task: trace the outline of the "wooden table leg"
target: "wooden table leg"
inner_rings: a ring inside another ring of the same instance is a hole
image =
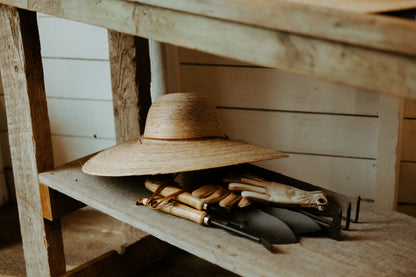
[[[38,173],[53,167],[53,157],[50,130],[43,79],[43,73],[37,24],[35,13],[21,10],[4,5],[0,5],[0,66],[5,98],[13,170],[15,181],[16,193],[27,274],[29,276],[56,276],[65,272],[65,266],[60,220],[50,221],[43,218],[42,213],[41,197],[39,188]]]

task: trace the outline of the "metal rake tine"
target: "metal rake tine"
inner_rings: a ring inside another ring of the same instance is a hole
[[[346,220],[345,226],[341,228],[343,229],[341,230],[348,230],[350,225],[351,219],[351,202],[349,202],[348,205],[347,209],[347,213],[346,217],[342,216],[343,217],[341,218]]]
[[[359,219],[360,206],[361,198],[362,197],[358,196],[356,204],[355,218],[354,220],[350,220],[352,219],[350,218],[349,222],[353,223],[357,223]],[[347,217],[343,216],[342,215],[342,219],[347,220],[348,218],[348,209],[349,209],[351,213],[351,204],[349,201],[347,212]]]

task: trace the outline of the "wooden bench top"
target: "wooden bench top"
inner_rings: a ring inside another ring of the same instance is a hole
[[[375,210],[372,203],[363,202],[360,214],[360,222],[351,225],[351,230],[342,232],[342,241],[337,241],[323,237],[302,237],[299,243],[286,245],[276,245],[278,253],[270,253],[260,244],[230,234],[220,229],[202,226],[190,221],[157,211],[153,211],[144,206],[135,206],[135,201],[150,194],[143,186],[143,178],[137,177],[107,178],[87,175],[81,172],[82,161],[77,161],[50,171],[39,174],[40,182],[48,186],[128,224],[140,229],[158,238],[231,271],[244,276],[276,276],[277,272],[283,276],[304,276],[305,272],[312,276],[336,272],[353,276],[406,276],[410,276],[416,273],[416,218],[394,212],[382,212]]]

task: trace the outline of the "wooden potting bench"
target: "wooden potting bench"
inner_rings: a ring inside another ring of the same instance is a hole
[[[0,0],[0,66],[5,98],[13,169],[27,272],[28,276],[86,276],[125,275],[147,265],[161,255],[166,242],[187,251],[235,273],[248,276],[302,276],[307,275],[391,276],[416,275],[416,219],[391,211],[395,198],[395,183],[397,163],[395,153],[398,142],[398,131],[388,126],[400,116],[400,98],[416,98],[416,24],[414,20],[379,14],[384,11],[415,8],[413,1],[333,1],[329,1],[225,0],[198,1],[194,0],[165,1],[161,0],[106,0]],[[341,242],[325,238],[302,238],[299,244],[278,246],[278,254],[271,254],[260,245],[240,237],[233,236],[219,229],[203,227],[191,222],[134,205],[134,201],[145,192],[138,178],[103,178],[84,175],[80,170],[81,160],[53,169],[52,146],[43,80],[43,74],[36,17],[36,11],[109,29],[110,56],[116,124],[117,143],[136,136],[150,103],[149,92],[149,55],[147,39],[199,50],[263,66],[278,68],[382,93],[380,107],[380,119],[387,130],[379,139],[379,157],[377,161],[377,187],[375,203],[362,203],[361,222],[354,225]],[[60,222],[61,216],[86,204],[151,235],[126,249],[124,255],[111,252],[66,273]]]

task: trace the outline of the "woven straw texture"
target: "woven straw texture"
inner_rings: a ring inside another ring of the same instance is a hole
[[[287,156],[274,150],[240,140],[229,139],[224,136],[221,125],[216,113],[215,107],[206,96],[194,93],[175,93],[160,97],[150,108],[143,138],[119,144],[103,151],[94,156],[83,165],[83,172],[93,175],[106,176],[122,176],[162,174],[191,171],[227,166],[250,162],[281,158]]]

